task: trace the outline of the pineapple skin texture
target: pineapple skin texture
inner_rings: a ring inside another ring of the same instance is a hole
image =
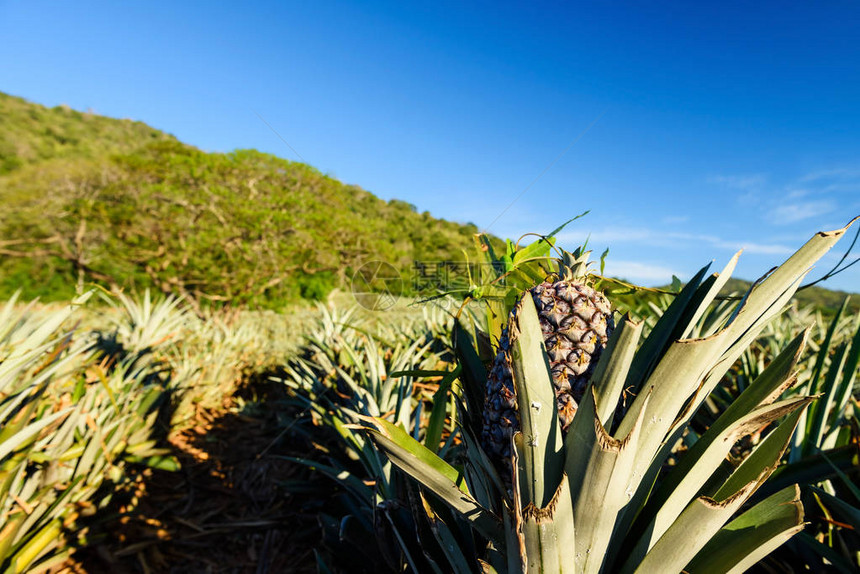
[[[569,427],[602,352],[615,326],[610,304],[606,297],[585,282],[564,280],[544,281],[530,290],[538,315],[551,369],[559,418],[564,433]],[[508,464],[502,463],[511,459],[511,437],[519,428],[519,421],[516,392],[513,382],[510,352],[509,328],[518,318],[512,313],[500,339],[498,352],[488,374],[483,419],[482,441],[484,449],[499,465],[505,475],[509,474]]]
[[[614,328],[614,321],[610,304],[606,297],[587,284],[560,280],[552,283],[545,282],[537,286],[531,291],[540,321],[545,344],[549,357],[562,431],[566,431],[572,421],[598,361]]]

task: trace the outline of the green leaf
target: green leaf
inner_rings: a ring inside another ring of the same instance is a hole
[[[551,238],[555,236],[563,230],[566,226],[575,221],[585,216],[590,213],[590,210],[586,210],[580,214],[568,220],[546,235],[547,237]]]
[[[626,313],[610,337],[594,371],[591,382],[591,386],[594,390],[599,419],[604,426],[611,427],[613,417],[617,407],[619,398],[624,391],[623,385],[627,379],[629,371],[643,327],[643,322],[633,322]]]
[[[527,293],[520,300],[516,309],[516,318],[509,330],[511,359],[513,379],[517,394],[518,412],[523,439],[523,451],[519,454],[524,471],[520,477],[524,505],[531,504],[541,508],[548,504],[560,484],[564,460],[562,449],[562,440],[551,373],[540,324],[532,297]]]
[[[550,253],[551,248],[554,243],[554,239],[551,235],[544,239],[540,239],[520,249],[513,254],[513,262],[518,268],[525,262],[548,257]]]
[[[498,517],[475,501],[469,494],[459,472],[411,437],[403,430],[382,419],[374,419],[362,418],[378,428],[366,430],[371,438],[386,454],[392,462],[468,519],[471,523],[483,536],[498,541],[501,534],[501,525]]]
[[[439,382],[439,386],[433,397],[431,413],[426,427],[424,443],[426,447],[436,454],[439,449],[443,427],[447,413],[448,399],[453,381],[457,378],[461,370],[459,366],[453,371],[445,374],[444,378]],[[416,415],[416,420],[420,422],[420,417]],[[416,427],[421,426],[417,422]]]
[[[373,490],[356,475],[343,468],[338,468],[309,459],[296,457],[273,455],[275,458],[279,458],[297,463],[307,467],[312,470],[320,472],[339,483],[345,488],[351,492],[359,499],[369,500],[373,500]]]
[[[630,433],[621,440],[612,438],[598,419],[593,392],[588,392],[584,397],[565,439],[566,460],[565,471],[570,480],[571,499],[574,510],[573,520],[576,525],[576,551],[578,572],[600,572],[621,510],[629,503],[631,474],[636,456],[637,439],[642,427],[642,418],[637,419]]]
[[[450,529],[432,508],[423,494],[420,494],[420,501],[434,537],[439,544],[448,561],[452,574],[471,574],[474,570],[470,564],[470,560],[463,554],[458,541]]]
[[[851,525],[852,529],[856,532],[860,532],[860,509],[851,505],[837,497],[832,495],[821,489],[816,487],[811,487],[811,491],[824,503],[831,512],[845,522]]]
[[[559,487],[546,507],[540,509],[531,504],[525,507],[522,513],[522,529],[528,572],[557,572],[561,574],[581,572],[574,547],[574,511],[572,506],[567,476],[563,474]]]
[[[398,451],[415,457],[423,464],[429,466],[452,482],[459,485],[464,494],[469,494],[460,472],[410,436],[406,431],[384,419],[379,418],[359,417],[377,428],[373,429],[365,429],[375,441],[380,436],[390,441],[398,447]]]
[[[804,458],[796,462],[780,466],[773,474],[757,494],[761,496],[767,496],[794,483],[807,484],[838,478],[838,472],[849,472],[860,466],[860,458],[855,445],[848,445],[829,451],[826,455],[820,454]]]
[[[161,455],[156,455],[143,458],[135,456],[130,456],[124,457],[130,462],[136,462],[155,469],[171,472],[178,472],[182,468],[177,458],[171,455],[167,456]]]
[[[471,430],[476,433],[480,432],[482,423],[481,414],[485,397],[485,387],[487,379],[487,371],[479,356],[478,352],[472,342],[472,338],[469,333],[461,324],[462,317],[454,325],[453,341],[464,384],[465,397]]]
[[[648,548],[648,538],[643,538],[631,554],[621,571],[626,572],[680,572],[720,529],[738,509],[759,484],[757,480],[748,484],[728,498],[720,500],[703,497],[698,498],[689,504],[665,533]],[[644,558],[640,558],[646,548],[647,552]]]
[[[24,448],[37,438],[38,434],[47,427],[66,415],[73,409],[68,408],[44,417],[31,423],[19,431],[9,438],[0,443],[0,462],[9,454],[19,449]]]
[[[801,531],[797,536],[797,540],[816,554],[827,561],[821,563],[821,567],[826,566],[844,574],[856,574],[857,570],[857,564],[853,564],[848,561],[835,549],[817,540],[809,534]]]
[[[828,327],[824,340],[819,349],[810,382],[810,392],[815,395],[819,390],[818,385],[818,381],[823,371],[824,365],[832,347],[833,337],[841,318],[844,313],[850,298],[846,296]]]
[[[818,399],[815,409],[810,417],[812,423],[805,444],[807,452],[816,450],[822,446],[825,433],[827,431],[826,422],[836,401],[839,390],[838,379],[846,362],[847,356],[847,346],[843,344],[838,347],[832,360],[822,388],[824,396]]]
[[[694,444],[654,496],[653,502],[659,509],[646,529],[647,535],[653,540],[659,538],[677,518],[681,510],[700,492],[702,487],[729,453],[732,447],[740,438],[766,426],[785,415],[795,412],[808,404],[811,400],[806,397],[795,397],[760,407],[737,419],[718,433],[709,431]],[[745,478],[759,476],[765,469],[776,464],[788,440],[783,438],[782,447],[775,457],[762,460],[758,455],[754,460],[762,461],[758,464],[752,462],[746,477],[736,479],[735,483],[745,482]],[[784,422],[791,428],[781,434],[789,437],[794,428],[798,415]],[[718,491],[717,496],[733,494],[733,488]],[[766,445],[764,440],[756,450]]]
[[[686,567],[686,571],[696,574],[719,574],[724,573],[739,574],[747,570],[798,532],[804,528],[803,507],[799,500],[800,492],[796,484],[775,494],[754,506],[726,525],[714,536]]]

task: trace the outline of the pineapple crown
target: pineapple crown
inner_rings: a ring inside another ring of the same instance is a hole
[[[556,273],[561,280],[582,280],[587,279],[590,274],[590,267],[593,262],[589,261],[591,250],[585,250],[585,245],[576,248],[572,253],[561,249],[561,257],[557,259],[557,269]],[[603,256],[601,259],[601,269],[603,266]]]

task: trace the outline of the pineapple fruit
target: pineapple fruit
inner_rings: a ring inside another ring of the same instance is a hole
[[[573,253],[564,252],[557,274],[528,290],[537,311],[552,374],[553,385],[562,432],[566,432],[572,421],[602,351],[615,326],[609,300],[592,286],[588,272],[588,253],[578,249]],[[482,442],[485,449],[497,463],[511,458],[511,437],[519,429],[518,406],[511,365],[511,326],[517,323],[516,308],[511,314],[500,339],[498,351],[488,375],[483,420]]]

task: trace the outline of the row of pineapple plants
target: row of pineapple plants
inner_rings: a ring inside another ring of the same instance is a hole
[[[356,307],[346,310],[320,307],[320,321],[309,331],[302,352],[290,359],[274,379],[288,387],[296,416],[284,430],[312,447],[309,455],[290,459],[339,484],[342,488],[333,496],[330,485],[311,479],[289,485],[298,494],[313,490],[306,512],[317,515],[322,536],[315,553],[322,573],[333,567],[370,572],[399,569],[403,553],[420,552],[411,517],[398,502],[407,496],[408,481],[373,444],[358,425],[363,416],[384,416],[408,430],[412,437],[445,456],[457,442],[450,388],[454,378],[450,375],[452,318],[438,307],[424,308],[421,313],[408,314],[393,320],[377,321]],[[329,502],[320,507],[321,499]]]
[[[833,318],[827,322],[818,317],[807,329],[808,352],[800,356],[796,387],[789,392],[819,397],[800,417],[797,428],[777,470],[764,492],[792,482],[800,482],[808,527],[791,540],[773,558],[773,562],[785,565],[804,563],[814,570],[830,569],[846,573],[860,570],[860,431],[860,404],[858,400],[857,384],[860,361],[860,314],[846,317],[847,298]],[[738,365],[737,376],[729,379],[725,390],[730,394],[738,390],[737,381],[749,377],[749,371],[755,371],[752,356]],[[776,323],[770,341],[785,337],[791,322],[797,321],[798,317],[789,317],[788,321]]]
[[[300,337],[289,329],[297,323],[275,313],[209,314],[199,318],[179,298],[152,298],[148,292],[136,297],[87,293],[65,306],[48,306],[11,300],[0,307],[0,573],[45,571],[65,561],[75,549],[96,542],[108,521],[134,509],[133,482],[143,468],[179,469],[165,439],[170,431],[192,423],[199,409],[214,407],[233,392],[244,374],[264,368],[270,358],[292,351]]]
[[[176,464],[156,443],[157,420],[169,391],[169,382],[162,377],[162,366],[147,352],[107,348],[99,338],[71,323],[90,293],[61,309],[41,310],[32,305],[20,306],[13,299],[0,310],[0,505],[0,569],[4,572],[42,571],[64,560],[76,545],[87,544],[88,525],[109,502],[115,491],[125,482],[129,463],[142,463],[169,469]]]
[[[317,458],[305,460],[353,492],[354,508],[366,516],[360,529],[350,516],[340,522],[340,539],[381,540],[393,570],[530,572],[675,571],[711,572],[744,571],[804,529],[799,483],[805,487],[823,474],[784,481],[792,474],[776,471],[783,487],[769,488],[768,480],[800,443],[807,445],[810,424],[816,436],[839,436],[840,446],[857,439],[850,432],[829,433],[830,427],[856,421],[851,393],[859,346],[837,319],[841,335],[823,341],[795,331],[791,337],[761,336],[781,314],[811,266],[845,234],[847,228],[818,235],[737,301],[717,298],[738,260],[735,256],[722,272],[709,275],[705,267],[649,322],[614,316],[598,287],[614,284],[589,272],[584,251],[560,255],[554,273],[548,268],[553,241],[547,238],[524,248],[509,243],[507,252],[497,257],[486,240],[480,246],[489,276],[476,278],[470,296],[488,303],[484,312],[461,313],[453,327],[455,362],[421,372],[419,360],[401,373],[396,385],[372,372],[366,360],[307,357],[304,372],[292,370],[286,380],[318,425],[329,426],[361,463],[362,476],[345,470],[348,463],[328,450],[324,469]],[[804,347],[809,344],[823,357],[818,377],[806,378]],[[372,409],[383,379],[389,396],[399,396],[395,409]],[[748,365],[755,362],[742,386],[730,387],[739,365]],[[820,410],[808,410],[822,391],[835,395]],[[415,391],[419,380],[436,381],[433,395]],[[854,485],[837,461],[832,476]],[[834,360],[828,350],[835,340],[846,341]],[[768,340],[768,350],[752,356],[750,347]],[[414,416],[426,405],[435,417]],[[365,375],[343,373],[342,363]],[[319,348],[338,347],[332,340]],[[447,427],[444,439],[436,428]]]

